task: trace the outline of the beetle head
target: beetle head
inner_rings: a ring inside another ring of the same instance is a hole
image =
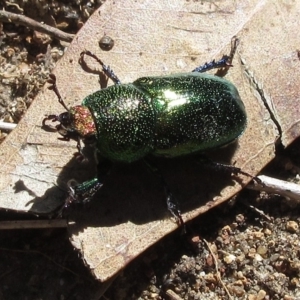
[[[68,109],[63,100],[57,88],[56,83],[56,78],[54,74],[50,74],[48,83],[52,84],[48,88],[54,91],[58,98],[59,103],[67,110],[59,115],[50,115],[43,119],[43,129],[50,131],[57,131],[63,138],[67,140],[72,139],[79,140],[77,139],[89,140],[94,138],[96,133],[96,129],[94,120],[90,111],[88,107],[82,106],[75,106]],[[59,122],[59,124],[55,126],[51,126],[45,122],[49,120],[53,122]]]
[[[62,113],[58,115],[50,115],[43,119],[43,128],[49,131],[57,131],[63,138],[67,140],[72,139],[78,140],[78,138],[83,139],[88,139],[95,136],[96,132],[95,123],[92,117],[91,113],[87,107],[83,106],[75,106],[70,108],[70,110]],[[53,122],[59,122],[59,124],[55,126],[52,126],[46,123],[49,119]]]

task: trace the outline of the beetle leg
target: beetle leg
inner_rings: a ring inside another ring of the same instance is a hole
[[[47,124],[47,121],[55,122],[58,121],[58,116],[56,115],[48,115],[47,117],[46,115],[42,122],[42,127],[45,131],[52,132],[57,132],[58,130],[57,126],[53,126],[49,124]]]
[[[251,178],[253,180],[260,184],[262,183],[260,179],[256,176],[254,176],[246,172],[245,172],[238,167],[233,166],[235,165],[224,164],[212,161],[207,157],[202,156],[201,158],[201,162],[202,162],[209,165],[213,167],[214,169],[223,171],[236,175],[240,174]]]
[[[77,138],[77,145],[76,145],[78,152],[74,154],[74,155],[77,161],[78,160],[79,162],[83,162],[88,160],[86,156],[83,153],[81,144],[81,140],[79,136]]]
[[[60,94],[56,84],[56,77],[53,73],[49,74],[49,79],[46,81],[51,85],[49,86],[48,87],[49,90],[53,90],[57,97],[59,102],[66,110],[67,111],[69,111],[68,107],[66,105],[63,100],[63,99]]]
[[[70,206],[73,202],[82,203],[86,203],[90,201],[96,193],[103,186],[103,182],[111,167],[112,163],[108,160],[104,160],[97,164],[97,172],[98,172],[97,176],[92,179],[79,184],[75,180],[71,180],[68,182],[69,192],[69,196],[66,201],[65,206],[66,207]]]
[[[232,61],[237,48],[239,42],[238,38],[237,38],[234,36],[231,41],[231,50],[230,55],[223,55],[223,56],[220,60],[216,61],[214,60],[208,63],[205,63],[205,64],[194,69],[192,72],[198,72],[202,73],[212,69],[226,68],[224,69],[228,70],[228,68],[232,66]]]
[[[79,184],[74,180],[70,180],[68,183],[69,192],[69,196],[66,202],[66,207],[73,203],[74,202],[79,202],[86,203],[90,201],[95,194],[103,185],[103,183],[101,183],[97,177]]]
[[[103,71],[107,77],[111,79],[114,83],[115,84],[121,84],[121,82],[110,67],[105,65],[96,55],[91,52],[87,50],[86,50],[82,52],[81,52],[80,56],[80,60],[81,62],[84,61],[84,55],[90,56],[91,57],[97,61],[101,66]]]
[[[179,226],[184,224],[181,213],[178,207],[179,206],[177,201],[176,200],[173,196],[161,173],[159,169],[156,167],[152,161],[150,163],[149,159],[144,159],[144,161],[149,169],[153,173],[158,177],[161,182],[163,186],[166,197],[166,201],[167,207],[168,209],[175,219]]]

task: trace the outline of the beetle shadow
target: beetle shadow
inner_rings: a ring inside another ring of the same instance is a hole
[[[134,163],[121,165],[117,164],[113,167],[110,173],[106,178],[103,186],[88,204],[74,204],[64,210],[64,214],[70,221],[74,221],[78,230],[87,227],[108,227],[127,222],[129,221],[136,224],[144,224],[155,220],[159,220],[172,217],[167,208],[163,186],[157,176],[148,169],[143,161],[139,161]],[[155,163],[160,170],[165,180],[173,195],[179,203],[179,207],[182,213],[187,212],[203,205],[212,200],[225,186],[233,184],[233,177],[228,173],[221,172],[200,163],[197,155],[183,157],[170,159],[160,158],[154,158]],[[57,183],[63,190],[67,190],[66,182],[71,179],[75,179],[79,182],[89,179],[96,174],[95,162],[92,158],[88,164],[80,163],[73,158],[63,169],[59,176]],[[238,144],[234,143],[224,148],[220,149],[214,153],[210,157],[213,161],[222,162],[228,164]],[[64,198],[67,199],[67,191]]]

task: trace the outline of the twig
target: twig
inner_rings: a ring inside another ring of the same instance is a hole
[[[233,300],[232,296],[231,295],[226,286],[222,280],[220,274],[217,260],[211,248],[210,247],[209,243],[204,239],[203,240],[210,252],[213,258],[215,266],[216,274],[219,282],[221,283],[229,298],[229,299]]]
[[[21,15],[9,12],[2,10],[0,10],[0,21],[5,22],[18,24],[29,27],[30,28],[37,31],[48,34],[58,39],[63,41],[70,42],[73,40],[74,36],[73,34],[69,34],[62,31],[51,26],[44,24],[38,22],[34,20],[23,15]]]
[[[17,8],[20,12],[23,12],[24,11],[18,4],[9,2],[10,1],[7,1],[5,2],[7,6],[13,6]]]
[[[248,207],[257,213],[268,221],[271,222],[272,220],[272,218],[267,215],[261,210],[260,210],[252,205],[248,205],[246,204]]]
[[[166,295],[172,300],[183,300],[181,297],[176,294],[173,290],[170,289],[166,291]]]
[[[18,125],[14,123],[11,123],[0,121],[0,130],[11,131]]]
[[[265,191],[271,193],[278,194],[284,197],[300,202],[300,185],[293,183],[277,179],[263,175],[261,175],[257,177],[261,180],[262,184],[250,184],[246,187],[249,189],[260,191]]]
[[[52,228],[60,228],[67,227],[67,221],[63,219],[55,219],[53,220],[30,220],[10,221],[1,221],[0,224],[0,230],[21,229],[31,229]]]

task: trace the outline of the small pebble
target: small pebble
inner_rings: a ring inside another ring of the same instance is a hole
[[[248,257],[253,258],[254,258],[256,253],[256,249],[252,248],[250,248],[248,253]]]
[[[263,259],[261,255],[257,253],[254,255],[254,259],[257,261],[262,261]]]
[[[297,299],[289,295],[285,295],[283,298],[283,300],[295,300]]]
[[[267,247],[260,245],[262,246],[258,246],[257,249],[257,253],[263,256],[267,253],[268,249]]]
[[[259,239],[263,239],[264,237],[264,233],[260,231],[257,231],[253,233],[254,238]]]
[[[266,228],[265,228],[263,232],[265,233],[263,234],[270,235],[272,234],[272,231],[270,229]]]
[[[266,291],[262,290],[260,290],[257,295],[257,296],[256,300],[263,300],[264,299],[266,295]]]
[[[292,221],[288,221],[286,225],[286,229],[290,232],[294,233],[298,231],[299,227],[297,223],[298,222]]]
[[[236,260],[236,256],[231,254],[227,255],[226,255],[223,260],[225,260],[223,261],[227,264],[230,264],[234,261]]]
[[[108,51],[112,49],[114,45],[114,40],[110,37],[106,35],[105,35],[100,39],[99,44],[100,48],[105,51]]]

